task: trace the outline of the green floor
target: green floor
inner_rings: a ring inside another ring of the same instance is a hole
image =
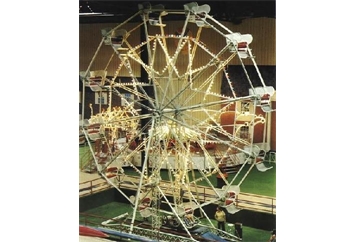
[[[107,219],[115,217],[126,212],[130,205],[116,202],[112,202],[105,205],[96,208],[85,211],[86,214],[96,215],[98,217],[92,217],[88,218],[83,215],[80,215],[80,224],[99,224]],[[264,242],[268,241],[270,235],[270,231],[262,230],[244,226],[242,228],[242,234],[243,242]]]
[[[242,192],[275,197],[276,197],[276,163],[265,162],[266,166],[273,166],[273,168],[265,172],[260,172],[254,167],[243,182],[240,187],[240,191]],[[246,165],[240,173],[235,181],[236,185],[241,179],[248,169],[249,169],[250,165]],[[88,146],[81,146],[79,150],[79,156],[82,157],[84,153],[88,151]],[[167,170],[161,170],[161,176],[163,180],[168,180]],[[125,168],[125,173],[129,175],[137,175],[136,172],[129,168]],[[214,175],[209,179],[212,184],[216,185],[216,179]],[[197,185],[208,185],[204,180]],[[199,171],[194,173],[196,178],[200,177]],[[232,180],[234,174],[229,174],[228,180]]]
[[[273,166],[273,168],[265,172],[260,172],[254,167],[240,186],[241,192],[276,197],[276,163],[265,162],[266,166]],[[90,221],[86,220],[83,216],[80,216],[80,222],[88,224],[89,223],[99,224],[109,218],[117,216],[126,212],[129,205],[116,202],[112,202],[105,205],[85,211],[85,213],[97,215],[97,218],[90,218]],[[243,242],[263,242],[268,241],[270,235],[270,231],[261,230],[249,227],[243,226]],[[238,183],[251,165],[246,165],[240,173],[235,183]],[[88,150],[88,146],[81,146],[79,150],[80,151],[79,156],[82,157]],[[127,175],[137,175],[137,173],[130,168],[124,168]],[[163,180],[168,180],[168,175],[166,170],[161,170],[161,176]],[[209,180],[216,186],[216,179],[214,175]],[[233,178],[234,174],[229,174],[229,181]],[[200,176],[199,172],[195,172],[195,178]],[[207,185],[206,182],[200,182],[199,185]]]

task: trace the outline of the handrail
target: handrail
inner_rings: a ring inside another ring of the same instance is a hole
[[[79,197],[81,197],[95,194],[96,193],[111,188],[111,185],[107,183],[105,179],[101,178],[97,178],[92,180],[80,183],[79,184]],[[84,186],[87,184],[88,184],[88,186]]]
[[[274,214],[276,214],[276,198],[267,196],[240,192],[237,197],[236,206],[241,209],[250,210],[269,213]]]
[[[276,214],[276,198],[262,195],[240,192],[236,199],[236,207],[240,209],[249,210],[267,213]],[[79,185],[83,187],[79,189],[80,197],[90,195],[113,187],[102,178],[97,178],[92,180],[80,183]],[[137,176],[129,175],[117,176],[118,182],[118,187],[131,190],[136,190],[137,188],[134,181],[137,179]],[[197,191],[191,191],[195,196],[198,191],[200,197],[200,202],[204,203],[209,201],[209,198],[214,199],[217,197],[212,190],[205,186],[197,185]],[[127,183],[123,183],[126,177],[127,179]],[[163,180],[161,182],[165,183],[169,181]],[[189,197],[185,192],[184,197]],[[89,183],[89,186],[82,186]]]

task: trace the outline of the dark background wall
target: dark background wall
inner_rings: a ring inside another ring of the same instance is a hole
[[[226,68],[229,75],[230,80],[232,80],[232,84],[237,95],[238,96],[245,96],[249,95],[249,88],[251,88],[250,84],[247,78],[243,68],[241,65],[230,65]],[[261,75],[266,86],[273,86],[276,91],[276,66],[265,65],[259,66],[258,64],[258,68]],[[245,67],[249,75],[249,77],[254,87],[259,87],[263,86],[261,82],[255,67],[254,65],[247,65]],[[230,95],[228,86],[221,86],[221,93],[225,95]],[[224,82],[226,79],[225,75],[223,75]]]

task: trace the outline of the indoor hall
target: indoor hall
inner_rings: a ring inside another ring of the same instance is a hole
[[[276,226],[276,76],[275,1],[237,2],[124,2],[113,1],[101,3],[90,1],[80,2],[79,25],[79,169],[80,239],[87,241],[102,236],[108,240],[167,241],[177,238],[181,241],[269,241]],[[218,228],[214,215],[218,206],[225,212],[225,229]]]

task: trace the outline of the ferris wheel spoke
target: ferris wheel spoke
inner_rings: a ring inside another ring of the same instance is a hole
[[[122,195],[126,191],[110,180],[105,171],[115,165],[119,168],[127,166],[138,174],[130,184],[136,190],[135,201],[127,195],[123,195],[133,206],[130,228],[131,233],[137,218],[136,213],[146,216],[152,216],[152,227],[156,229],[161,226],[160,214],[164,213],[174,217],[174,225],[185,229],[188,236],[192,236],[183,219],[185,206],[181,190],[186,190],[185,197],[194,208],[200,210],[202,215],[213,225],[203,208],[211,204],[220,202],[232,185],[239,187],[253,168],[254,162],[242,176],[242,168],[231,178],[223,179],[226,184],[225,189],[215,187],[213,180],[216,175],[222,175],[220,164],[226,164],[226,160],[237,154],[244,157],[242,167],[247,166],[247,160],[255,158],[253,137],[246,138],[241,135],[243,129],[255,130],[256,125],[265,123],[265,119],[256,115],[256,109],[251,110],[250,116],[241,118],[238,113],[234,117],[233,132],[228,132],[225,125],[220,121],[221,115],[239,102],[254,102],[254,108],[261,97],[257,94],[239,97],[235,92],[235,85],[228,75],[226,68],[237,55],[251,88],[253,86],[242,59],[251,57],[255,68],[258,67],[248,45],[245,53],[240,54],[238,34],[233,32],[209,16],[210,7],[194,3],[184,5],[184,10],[176,11],[158,9],[154,10],[150,5],[142,7],[139,12],[143,20],[137,25],[128,25],[128,20],[114,28],[105,35],[98,49],[105,43],[109,43],[114,51],[106,65],[105,70],[112,68],[114,78],[102,80],[98,88],[109,93],[108,109],[90,117],[91,124],[99,125],[101,138],[96,142],[100,153],[107,152],[108,157],[105,164],[98,164],[98,159],[94,156],[99,171]],[[171,28],[166,28],[162,17],[168,14],[180,14],[183,21],[175,34],[170,34]],[[209,34],[222,38],[221,43],[227,42],[211,51],[201,40],[205,30],[209,27]],[[140,208],[145,197],[152,200],[149,214],[144,215]],[[198,187],[203,184],[209,191],[209,199],[202,202]],[[138,40],[130,37],[137,33],[146,35],[143,42],[133,45]],[[125,33],[120,43],[113,43],[115,32]],[[191,23],[197,23],[196,34],[187,27]],[[97,50],[86,72],[86,78],[94,60],[99,56]],[[152,22],[151,14],[159,14],[157,22]],[[266,89],[260,71],[256,70],[264,89]],[[161,172],[164,168],[169,176],[163,179]],[[147,73],[139,78],[137,68]],[[119,77],[127,77],[131,81],[121,82]],[[220,93],[222,85],[227,93]],[[120,136],[120,145],[114,145]],[[164,210],[160,203],[168,204]],[[252,36],[244,36],[251,42]],[[243,121],[235,125],[239,118]],[[118,107],[111,106],[114,101]],[[87,138],[88,133],[82,128]],[[166,216],[165,225],[169,224]],[[84,79],[83,84],[89,84]]]

